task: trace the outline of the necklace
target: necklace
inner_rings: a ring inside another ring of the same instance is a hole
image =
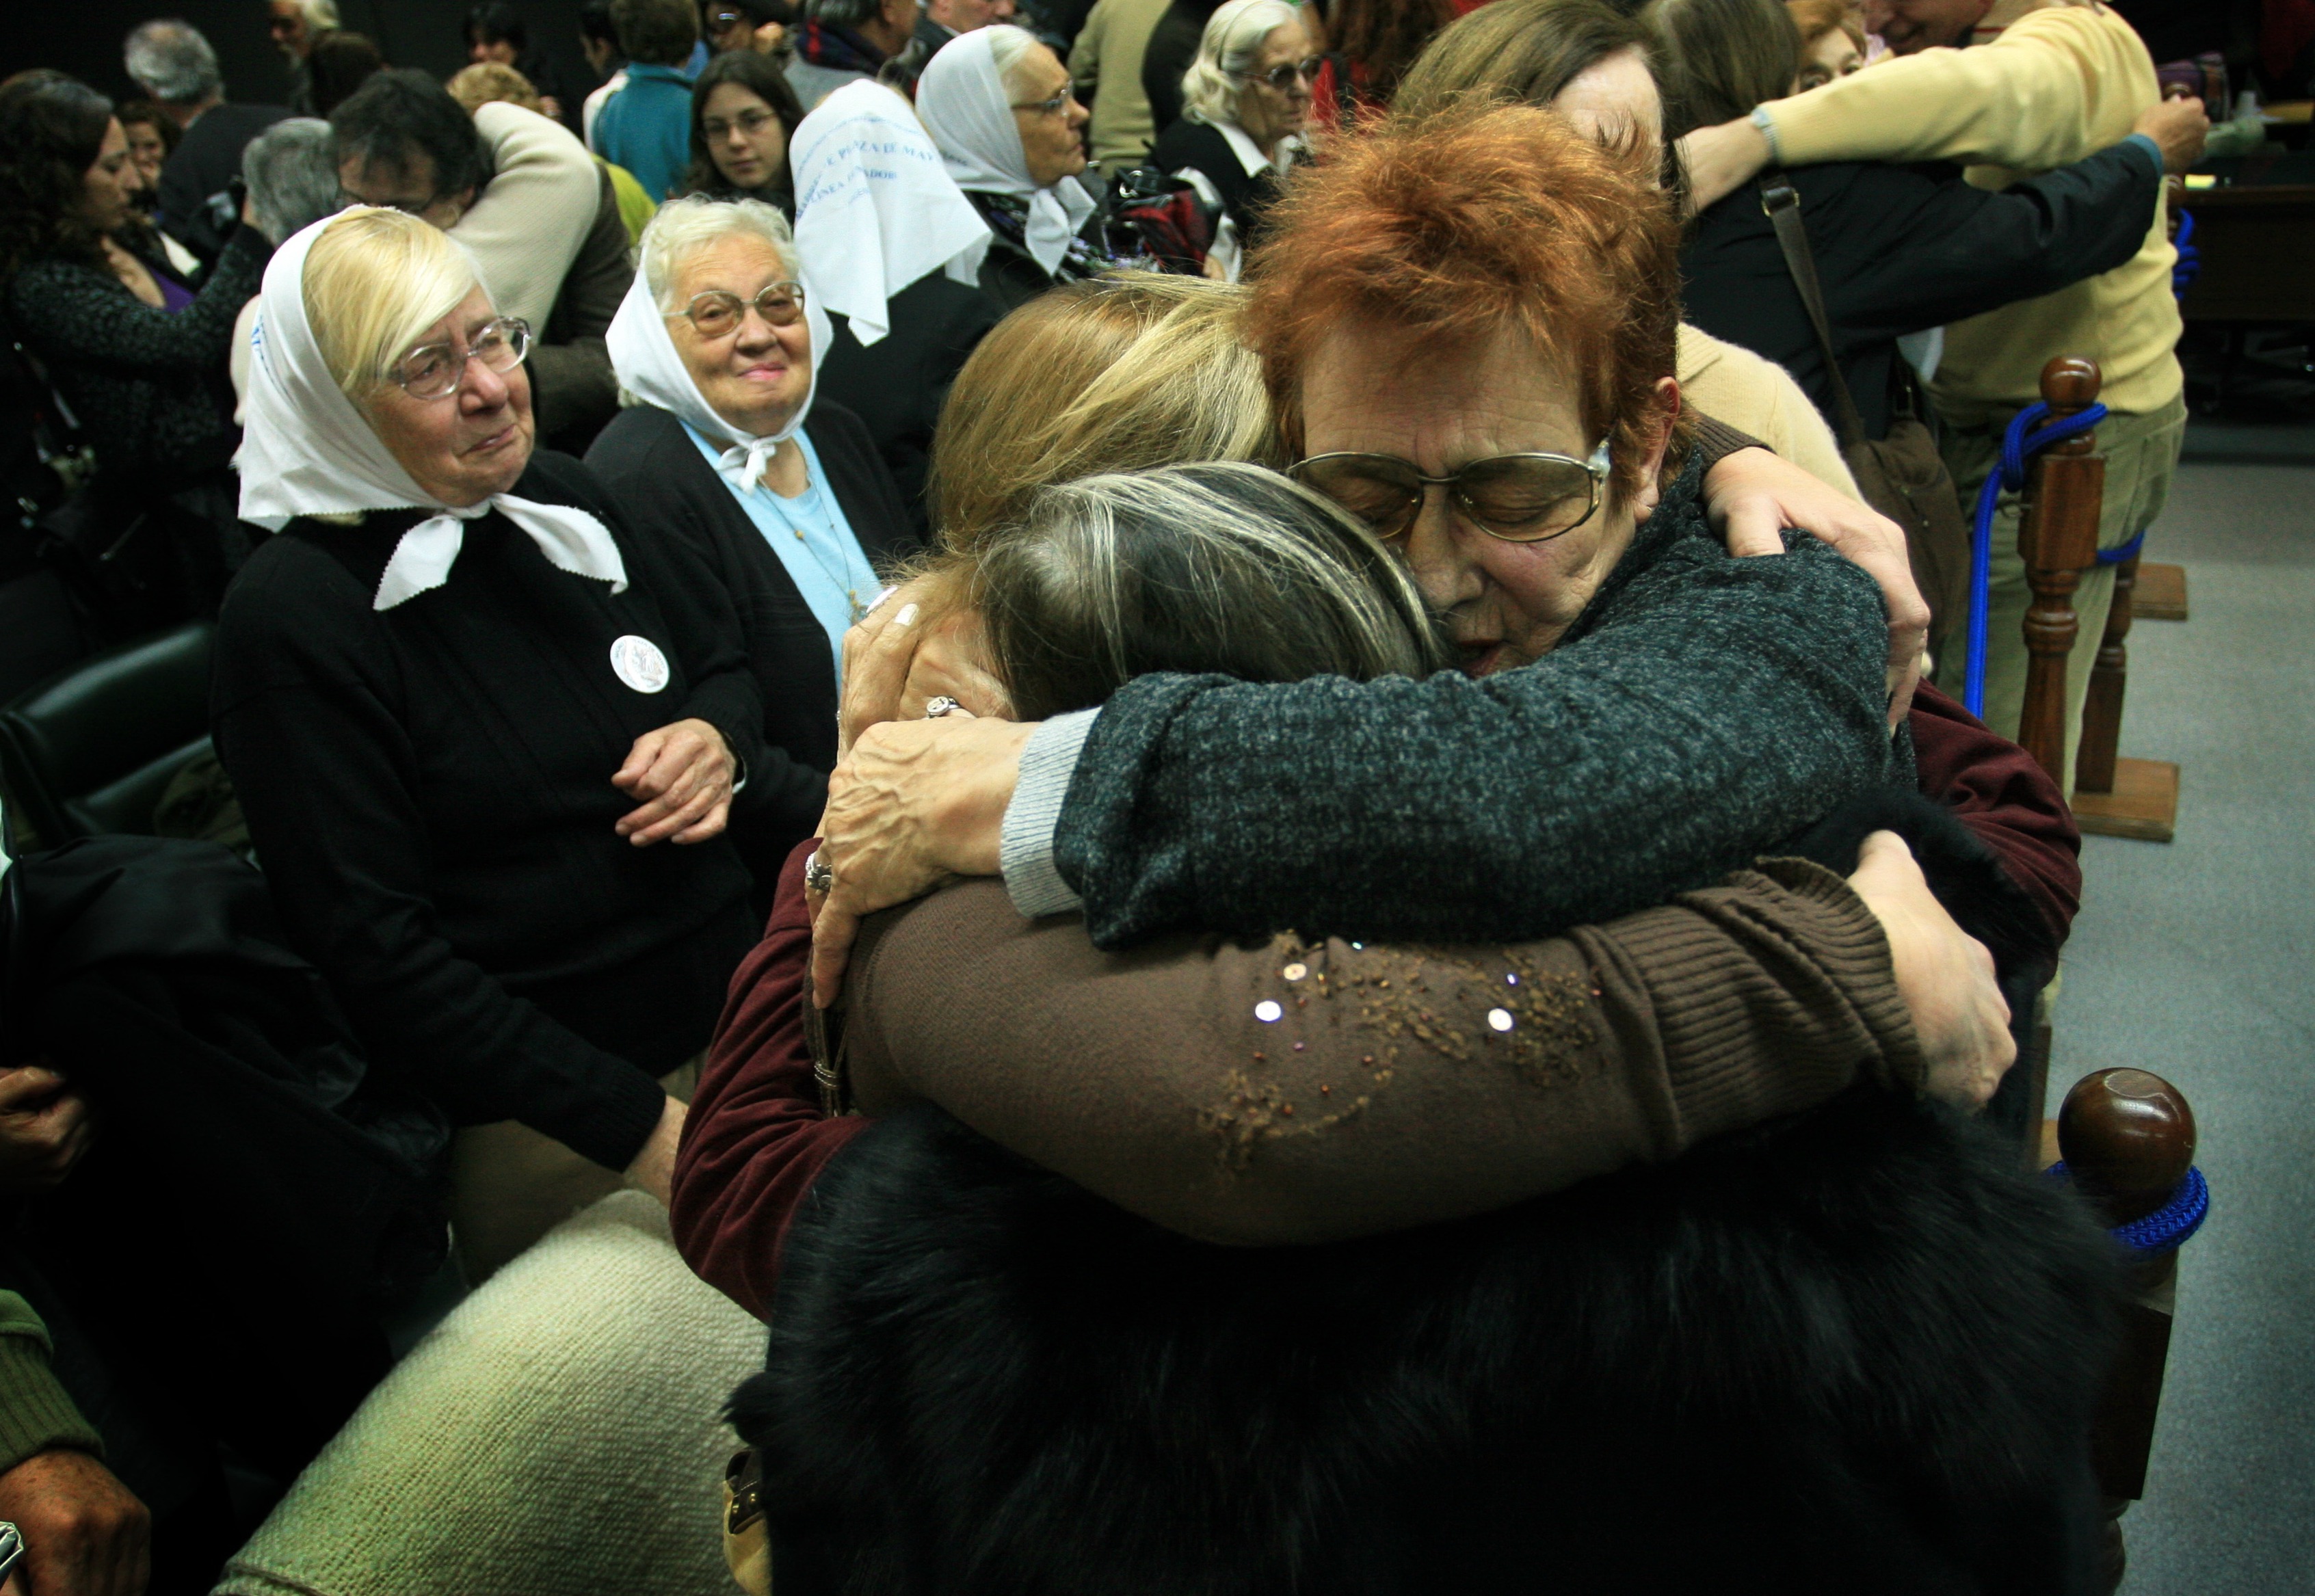
[[[758,483],[776,514],[833,586],[844,593],[849,607],[849,622],[857,622],[865,610],[856,582],[848,576],[839,552],[838,563],[832,566],[809,533],[819,531],[831,549],[840,550],[844,536],[828,506],[825,488],[812,477],[807,465],[805,490],[794,499],[784,498],[763,481]]]

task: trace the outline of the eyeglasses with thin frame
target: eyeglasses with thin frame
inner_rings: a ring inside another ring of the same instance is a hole
[[[450,342],[416,346],[397,361],[389,375],[410,397],[426,402],[446,398],[456,393],[464,382],[468,362],[476,360],[500,375],[510,372],[525,360],[533,337],[528,323],[519,318],[500,316],[472,332],[464,350]]]
[[[694,296],[683,311],[677,313],[689,320],[700,337],[714,340],[732,335],[740,329],[750,306],[767,326],[777,328],[794,324],[804,314],[804,288],[794,281],[768,284],[749,300],[726,290],[709,289]]]
[[[1033,102],[1013,102],[1010,108],[1046,116],[1062,113],[1073,97],[1073,89],[1068,85],[1057,93],[1045,100]]]
[[[1289,476],[1336,502],[1363,521],[1379,540],[1389,543],[1410,531],[1432,488],[1444,488],[1460,516],[1486,535],[1505,542],[1535,543],[1563,536],[1585,523],[1596,513],[1610,468],[1610,445],[1603,439],[1586,461],[1547,452],[1514,453],[1472,461],[1447,477],[1425,475],[1403,458],[1381,454],[1335,452],[1308,457],[1290,467]]]
[[[725,138],[735,127],[751,139],[776,118],[773,112],[763,111],[745,111],[728,121],[721,119],[703,118],[700,126],[702,136],[711,144]]]
[[[1238,75],[1242,80],[1258,80],[1281,92],[1288,90],[1298,77],[1307,83],[1315,84],[1324,63],[1324,58],[1314,55],[1296,62],[1282,64],[1261,73],[1249,72]]]

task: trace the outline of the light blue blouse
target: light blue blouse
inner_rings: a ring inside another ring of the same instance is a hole
[[[853,621],[872,604],[880,590],[879,579],[828,483],[806,430],[794,435],[804,459],[809,481],[805,492],[794,499],[783,499],[759,482],[734,497],[778,558],[830,640],[839,690],[842,685],[842,638]],[[684,430],[712,467],[723,451],[686,421]]]

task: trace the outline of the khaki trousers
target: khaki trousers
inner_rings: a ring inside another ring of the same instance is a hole
[[[2109,415],[2094,434],[2106,465],[2098,545],[2102,550],[2121,547],[2152,523],[2163,509],[2183,441],[2186,415],[2183,396],[2151,413]],[[2031,598],[2018,547],[2019,496],[2005,492],[2000,501],[1992,531],[1991,577],[1984,720],[1994,732],[2014,740],[2020,729],[2028,658],[2021,625]],[[2080,625],[2066,670],[2065,769],[2061,773],[2061,790],[2070,794],[2089,676],[2111,606],[2115,568],[2100,565],[2083,575],[2071,599]],[[2002,429],[1947,426],[1941,450],[1961,494],[1965,513],[1974,518],[1981,485],[1998,466]],[[1966,634],[1958,631],[1947,639],[1938,661],[1937,685],[1957,698],[1962,695],[1966,662]]]
[[[621,1188],[625,1179],[526,1125],[512,1121],[465,1128],[456,1132],[451,1148],[450,1206],[455,1249],[468,1286],[477,1286],[569,1217]],[[665,1092],[687,1104],[696,1087],[702,1060],[696,1058],[659,1080]]]

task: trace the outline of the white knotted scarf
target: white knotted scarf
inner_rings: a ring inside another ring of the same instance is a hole
[[[756,492],[776,447],[802,430],[817,388],[817,370],[829,341],[832,325],[808,285],[804,296],[812,380],[801,403],[777,432],[763,436],[748,432],[714,409],[702,394],[673,341],[669,321],[640,266],[605,338],[619,385],[639,400],[670,412],[707,438],[732,440],[717,459],[714,469],[740,495]],[[747,297],[741,285],[732,284],[730,291]],[[670,275],[680,268],[679,261],[667,263]]]
[[[993,55],[995,28],[981,28],[952,39],[930,59],[918,83],[916,111],[941,152],[947,173],[962,189],[998,193],[1028,200],[1024,245],[1048,275],[1055,271],[1070,242],[1095,209],[1095,201],[1074,177],[1064,177],[1049,188],[1039,188],[1031,179],[1009,98]]]
[[[823,100],[797,127],[789,149],[798,206],[795,235],[811,301],[847,317],[853,334],[864,347],[879,341],[890,332],[889,298],[938,269],[965,286],[973,285],[992,235],[945,168],[942,156],[900,93],[871,80],[847,84]]]
[[[306,316],[302,279],[308,253],[325,229],[368,208],[359,208],[324,218],[300,231],[275,252],[264,274],[252,342],[244,439],[235,460],[241,478],[240,515],[276,531],[294,518],[409,508],[430,509],[438,513],[405,531],[385,569],[372,607],[382,612],[446,582],[463,545],[464,523],[497,511],[528,536],[551,563],[574,574],[608,582],[616,593],[628,585],[622,558],[607,527],[586,510],[500,493],[472,506],[452,507],[428,494],[397,462],[330,374]]]

